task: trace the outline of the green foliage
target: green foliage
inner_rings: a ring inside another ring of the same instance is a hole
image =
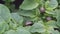
[[[58,5],[58,4],[57,0],[48,0],[50,1],[46,1],[45,6],[47,10],[51,10],[55,9]]]
[[[57,2],[60,0],[24,0],[20,6],[19,5],[19,9],[15,9],[15,5],[14,4],[10,4],[10,3],[16,1],[14,0],[2,0],[6,3],[2,4],[0,4],[0,34],[60,34],[60,30],[59,32],[60,28],[60,10],[59,5],[60,7],[60,2]],[[51,17],[51,20],[49,20],[49,18],[48,19],[48,20],[45,18],[49,17]],[[26,21],[28,21],[28,22],[26,26]],[[43,7],[43,9],[41,9],[39,8]],[[57,30],[56,30],[53,28],[57,28]],[[30,24],[31,21],[32,24]],[[42,10],[42,11],[41,12],[41,10]],[[43,11],[45,12],[42,12]],[[29,25],[28,26],[28,24],[29,24]]]
[[[37,6],[38,8],[39,3],[35,2],[35,0],[24,0],[24,1],[20,7],[22,9],[27,10],[31,10],[36,8]],[[29,4],[29,5],[28,6],[28,4]]]

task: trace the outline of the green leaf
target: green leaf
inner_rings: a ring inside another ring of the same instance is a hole
[[[16,13],[11,13],[11,15],[13,22],[18,23],[16,24],[22,25],[23,23],[23,17],[22,16],[18,16],[20,15]]]
[[[30,30],[32,33],[38,32],[39,33],[45,32],[45,29],[43,24],[41,23],[34,23]]]
[[[57,24],[60,28],[60,10],[58,10],[57,13]]]
[[[23,16],[30,17],[31,17],[31,18],[36,16],[35,13],[36,12],[31,10],[29,11],[23,10],[19,10],[18,14]]]
[[[6,22],[4,25],[6,31],[9,30],[9,26]]]
[[[9,22],[11,18],[10,12],[8,8],[5,6],[1,4],[0,5],[0,16],[7,22]]]
[[[24,1],[20,7],[22,9],[27,10],[31,10],[36,8],[36,6],[37,8],[39,4],[36,2],[34,1],[36,0],[24,0]]]
[[[51,11],[46,11],[47,14],[51,14],[52,16],[56,18],[57,14],[57,10],[56,9]]]
[[[52,20],[50,21],[49,21],[45,24],[51,27],[56,28],[57,27],[56,24],[57,22]]]
[[[41,34],[51,34],[54,29],[51,27],[46,27],[46,31]]]
[[[52,31],[51,30],[52,34],[60,34],[57,30],[56,31]]]
[[[54,28],[50,26],[49,27],[48,26],[46,30],[49,34],[50,33],[54,30]]]
[[[5,30],[5,25],[6,27],[5,23],[6,23],[2,17],[0,15],[0,34],[4,32]]]
[[[10,29],[16,29],[18,24],[14,23],[11,21],[10,20],[9,25]]]
[[[8,30],[10,31],[7,31],[3,34],[15,34],[17,33],[13,30]]]
[[[25,29],[19,28],[21,29],[17,29],[17,34],[32,34],[30,32]]]
[[[51,10],[55,9],[58,5],[58,4],[57,0],[49,0],[51,1],[46,1],[45,6],[47,10]]]
[[[25,29],[29,31],[31,27],[32,26],[26,26]]]

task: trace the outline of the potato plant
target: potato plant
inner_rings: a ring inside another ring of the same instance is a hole
[[[1,0],[0,5],[0,34],[60,34],[60,0]]]

